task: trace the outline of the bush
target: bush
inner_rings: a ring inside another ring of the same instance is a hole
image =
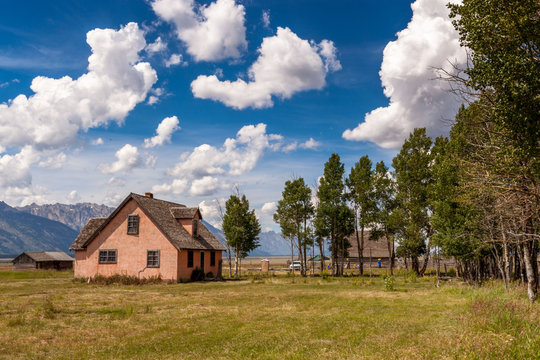
[[[135,276],[123,275],[117,274],[113,274],[115,275],[107,276],[97,275],[93,278],[86,280],[88,283],[92,283],[102,285],[111,285],[115,284],[124,285],[136,285],[153,284],[157,284],[163,282],[161,276],[157,276],[146,278],[141,279]],[[78,278],[73,281],[80,281]]]
[[[393,291],[395,290],[394,286],[395,282],[395,278],[394,276],[390,276],[384,275],[383,278],[385,286],[385,290],[388,291]]]
[[[190,276],[191,281],[203,281],[205,277],[204,271],[198,267],[197,267],[192,271],[191,278]]]
[[[209,279],[213,279],[214,277],[214,276],[213,272],[209,271],[211,272],[206,273],[206,278]]]

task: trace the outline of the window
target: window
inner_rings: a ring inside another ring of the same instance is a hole
[[[158,250],[147,250],[147,267],[159,267],[160,265],[159,259],[160,255],[160,251]]]
[[[192,233],[195,238],[198,234],[198,219],[193,219],[192,226]]]
[[[138,234],[139,232],[139,216],[137,215],[128,215],[127,233],[130,234]]]
[[[113,264],[117,263],[117,250],[100,250],[99,253],[99,263],[102,264]]]
[[[215,266],[215,251],[212,251],[210,254],[210,266]]]
[[[193,256],[193,252],[194,251],[190,250],[188,252],[188,262],[187,267],[189,268],[193,267],[193,262],[194,258]]]

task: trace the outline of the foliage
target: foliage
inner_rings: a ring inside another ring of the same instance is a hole
[[[245,195],[239,196],[232,194],[225,204],[225,213],[223,217],[223,231],[227,240],[227,244],[234,249],[236,266],[236,275],[238,275],[238,263],[239,259],[246,257],[248,253],[258,247],[259,234],[261,230],[260,224],[255,214],[255,210],[249,210],[249,202]]]
[[[204,271],[200,268],[199,267],[195,267],[192,272],[190,278],[191,281],[202,281],[205,279],[205,275]]]

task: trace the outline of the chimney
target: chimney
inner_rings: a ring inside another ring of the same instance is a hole
[[[145,195],[145,197],[153,199],[153,193],[149,192],[146,192]]]

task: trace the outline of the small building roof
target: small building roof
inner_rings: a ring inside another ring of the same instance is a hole
[[[364,231],[364,239],[363,258],[369,258],[370,256],[373,258],[388,258],[389,256],[388,247],[386,237],[379,238],[378,240],[370,240],[370,231]],[[347,256],[350,258],[358,258],[358,246],[357,242],[356,233],[354,233],[348,237],[348,240],[351,245],[348,250],[349,255]],[[358,236],[360,239],[360,231],[358,231]]]
[[[85,226],[81,231],[71,246],[69,250],[82,248],[84,244],[86,244],[89,240],[107,219],[108,218],[91,218]]]
[[[199,213],[199,217],[202,218],[198,207],[174,207],[169,209],[171,213],[175,219],[193,219],[197,213]]]
[[[74,259],[70,256],[64,252],[58,251],[45,251],[41,252],[24,252],[15,258],[13,261],[14,263],[21,255],[25,254],[36,262],[59,261],[74,261]]]
[[[183,218],[194,218],[195,214],[199,211],[199,217],[202,219],[198,208],[189,208],[184,205],[166,201],[131,193],[126,198],[110,216],[104,221],[92,232],[92,228],[96,225],[87,224],[79,236],[74,242],[70,248],[72,250],[83,250],[130,200],[134,200],[144,212],[178,250],[183,249],[218,250],[223,251],[227,250],[204,225],[201,221],[198,226],[197,236],[191,236],[178,221],[179,217],[176,217],[175,212],[179,212]],[[93,232],[89,237],[83,234],[88,226],[88,233]]]

